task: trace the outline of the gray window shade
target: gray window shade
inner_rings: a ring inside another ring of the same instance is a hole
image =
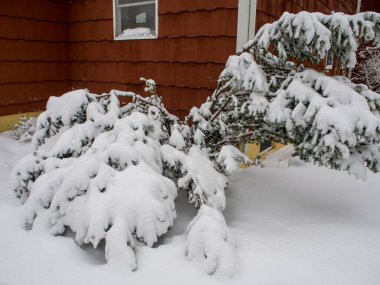
[[[127,7],[120,8],[121,26],[121,31],[127,29],[131,29],[141,27],[145,27],[149,29],[154,32],[155,28],[155,4],[149,4],[147,5],[141,5],[137,6]]]

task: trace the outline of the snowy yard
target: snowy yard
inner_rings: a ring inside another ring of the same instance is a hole
[[[22,230],[20,203],[9,190],[9,178],[12,167],[20,158],[31,151],[31,145],[18,143],[2,134],[0,138],[0,175],[2,182],[0,188],[0,284],[180,284],[302,284],[363,285],[380,284],[380,175],[370,174],[367,181],[357,180],[348,174],[303,164],[291,158],[288,168],[285,161],[289,160],[290,148],[286,148],[271,156],[265,169],[256,167],[239,171],[230,178],[230,186],[227,195],[227,208],[224,213],[228,224],[237,241],[239,258],[239,270],[233,279],[207,275],[198,261],[188,261],[185,255],[186,227],[196,213],[181,193],[178,198],[177,209],[178,216],[171,231],[153,248],[137,247],[138,270],[135,272],[105,264],[104,249],[79,248],[69,234],[64,237],[50,236],[46,214],[38,217],[32,231]]]

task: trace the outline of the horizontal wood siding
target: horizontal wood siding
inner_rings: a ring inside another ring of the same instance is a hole
[[[362,4],[361,11],[371,11],[375,12],[380,13],[380,4],[379,0],[362,0]]]
[[[0,115],[4,115],[43,109],[46,104],[46,100],[51,96],[58,96],[71,89],[69,66],[69,55],[67,11],[68,5],[66,1],[49,0],[20,0],[14,1],[0,0]]]
[[[311,12],[320,12],[325,14],[329,14],[333,11],[338,12],[342,12],[350,14],[354,14],[356,10],[356,0],[281,0],[257,0],[257,13],[256,30],[257,30],[266,23],[270,23],[276,20],[286,11],[293,13],[297,13],[304,10]]]
[[[136,91],[141,93],[142,87],[139,81],[139,77],[153,78],[158,85],[158,92],[162,95],[167,106],[173,113],[182,116],[194,105],[200,105],[213,91],[216,86],[216,81],[229,55],[235,52],[236,43],[237,13],[238,0],[221,0],[211,1],[197,0],[193,1],[159,0],[158,11],[159,16],[158,33],[159,38],[155,40],[145,40],[113,41],[113,12],[112,1],[90,0],[73,1],[69,10],[70,34],[70,49],[71,73],[74,88],[81,88],[86,87],[95,92],[106,92],[113,88]]]
[[[112,89],[129,90],[142,93],[143,87],[139,81],[140,77],[152,78],[158,83],[158,91],[171,111],[179,116],[183,117],[193,105],[199,106],[213,91],[216,86],[216,81],[225,64],[228,56],[235,53],[238,7],[238,0],[159,0],[158,11],[159,16],[158,39],[146,40],[113,41],[113,11],[112,0],[0,0],[0,115],[43,109],[49,96],[62,94],[73,88],[87,88],[96,93],[106,92]],[[328,14],[333,10],[354,13],[356,0],[257,0],[257,28],[280,17],[284,11],[297,12],[302,10],[323,12]]]

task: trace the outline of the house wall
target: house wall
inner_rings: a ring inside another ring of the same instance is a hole
[[[275,0],[257,0],[257,13],[256,30],[266,23],[270,23],[276,20],[281,16],[284,11],[288,11],[292,13],[297,13],[304,10],[311,12],[319,12],[330,15],[331,11],[349,13],[347,14],[352,14],[356,12],[356,4],[357,0],[281,0],[283,1]],[[367,1],[369,0],[362,0]]]
[[[139,81],[140,76],[155,79],[158,85],[158,92],[163,95],[166,106],[175,114],[183,117],[192,106],[201,104],[212,93],[216,86],[216,81],[229,55],[235,53],[238,7],[238,0],[159,0],[158,10],[159,16],[158,39],[146,40],[113,41],[113,11],[112,0],[0,0],[0,116],[4,115],[43,109],[49,96],[62,94],[73,88],[87,88],[96,93],[107,92],[111,89],[131,90],[139,93],[143,89]],[[282,0],[257,0],[257,28],[276,19],[286,10],[294,12],[305,10],[328,13],[332,10],[350,12],[354,12],[354,0]]]
[[[73,85],[74,89],[85,87],[96,93],[106,92],[113,88],[138,92],[143,89],[139,81],[139,77],[153,78],[158,85],[158,92],[164,97],[164,102],[169,110],[182,118],[192,106],[201,104],[207,97],[211,95],[216,86],[216,81],[225,64],[228,56],[235,53],[238,6],[238,0],[193,1],[159,0],[158,11],[159,19],[157,40],[143,40],[113,41],[113,12],[112,1],[96,0],[74,0],[69,8],[70,36],[70,56]],[[286,10],[297,12],[302,10],[317,11],[328,13],[332,10],[343,11],[355,10],[350,0],[343,1],[321,0],[317,1],[299,0],[288,1],[270,0],[258,0],[257,9],[257,28],[265,23],[274,21]]]
[[[71,89],[71,83],[69,71],[69,54],[67,12],[68,5],[66,1],[30,0],[0,0],[0,115],[5,115],[37,110],[44,108],[48,96],[59,95]]]
[[[183,117],[192,106],[201,104],[212,93],[216,86],[216,81],[229,55],[235,52],[237,23],[237,0],[196,1],[160,0],[158,7],[158,39],[142,40],[113,41],[113,10],[112,1],[96,0],[86,0],[84,1],[73,1],[69,10],[70,34],[70,55],[73,84],[74,88],[88,88],[94,92],[106,92],[113,88],[141,92],[143,89],[140,83],[140,77],[153,78],[158,85],[158,92],[162,95],[167,108],[175,114]]]
[[[371,11],[375,12],[380,13],[380,4],[379,0],[362,0],[361,12],[362,11]]]

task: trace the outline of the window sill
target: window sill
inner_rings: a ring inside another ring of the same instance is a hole
[[[145,35],[147,36],[138,36],[122,37],[123,36],[114,37],[115,42],[116,41],[120,41],[135,40],[153,39],[157,39],[159,37],[155,35],[149,35],[151,36]]]

